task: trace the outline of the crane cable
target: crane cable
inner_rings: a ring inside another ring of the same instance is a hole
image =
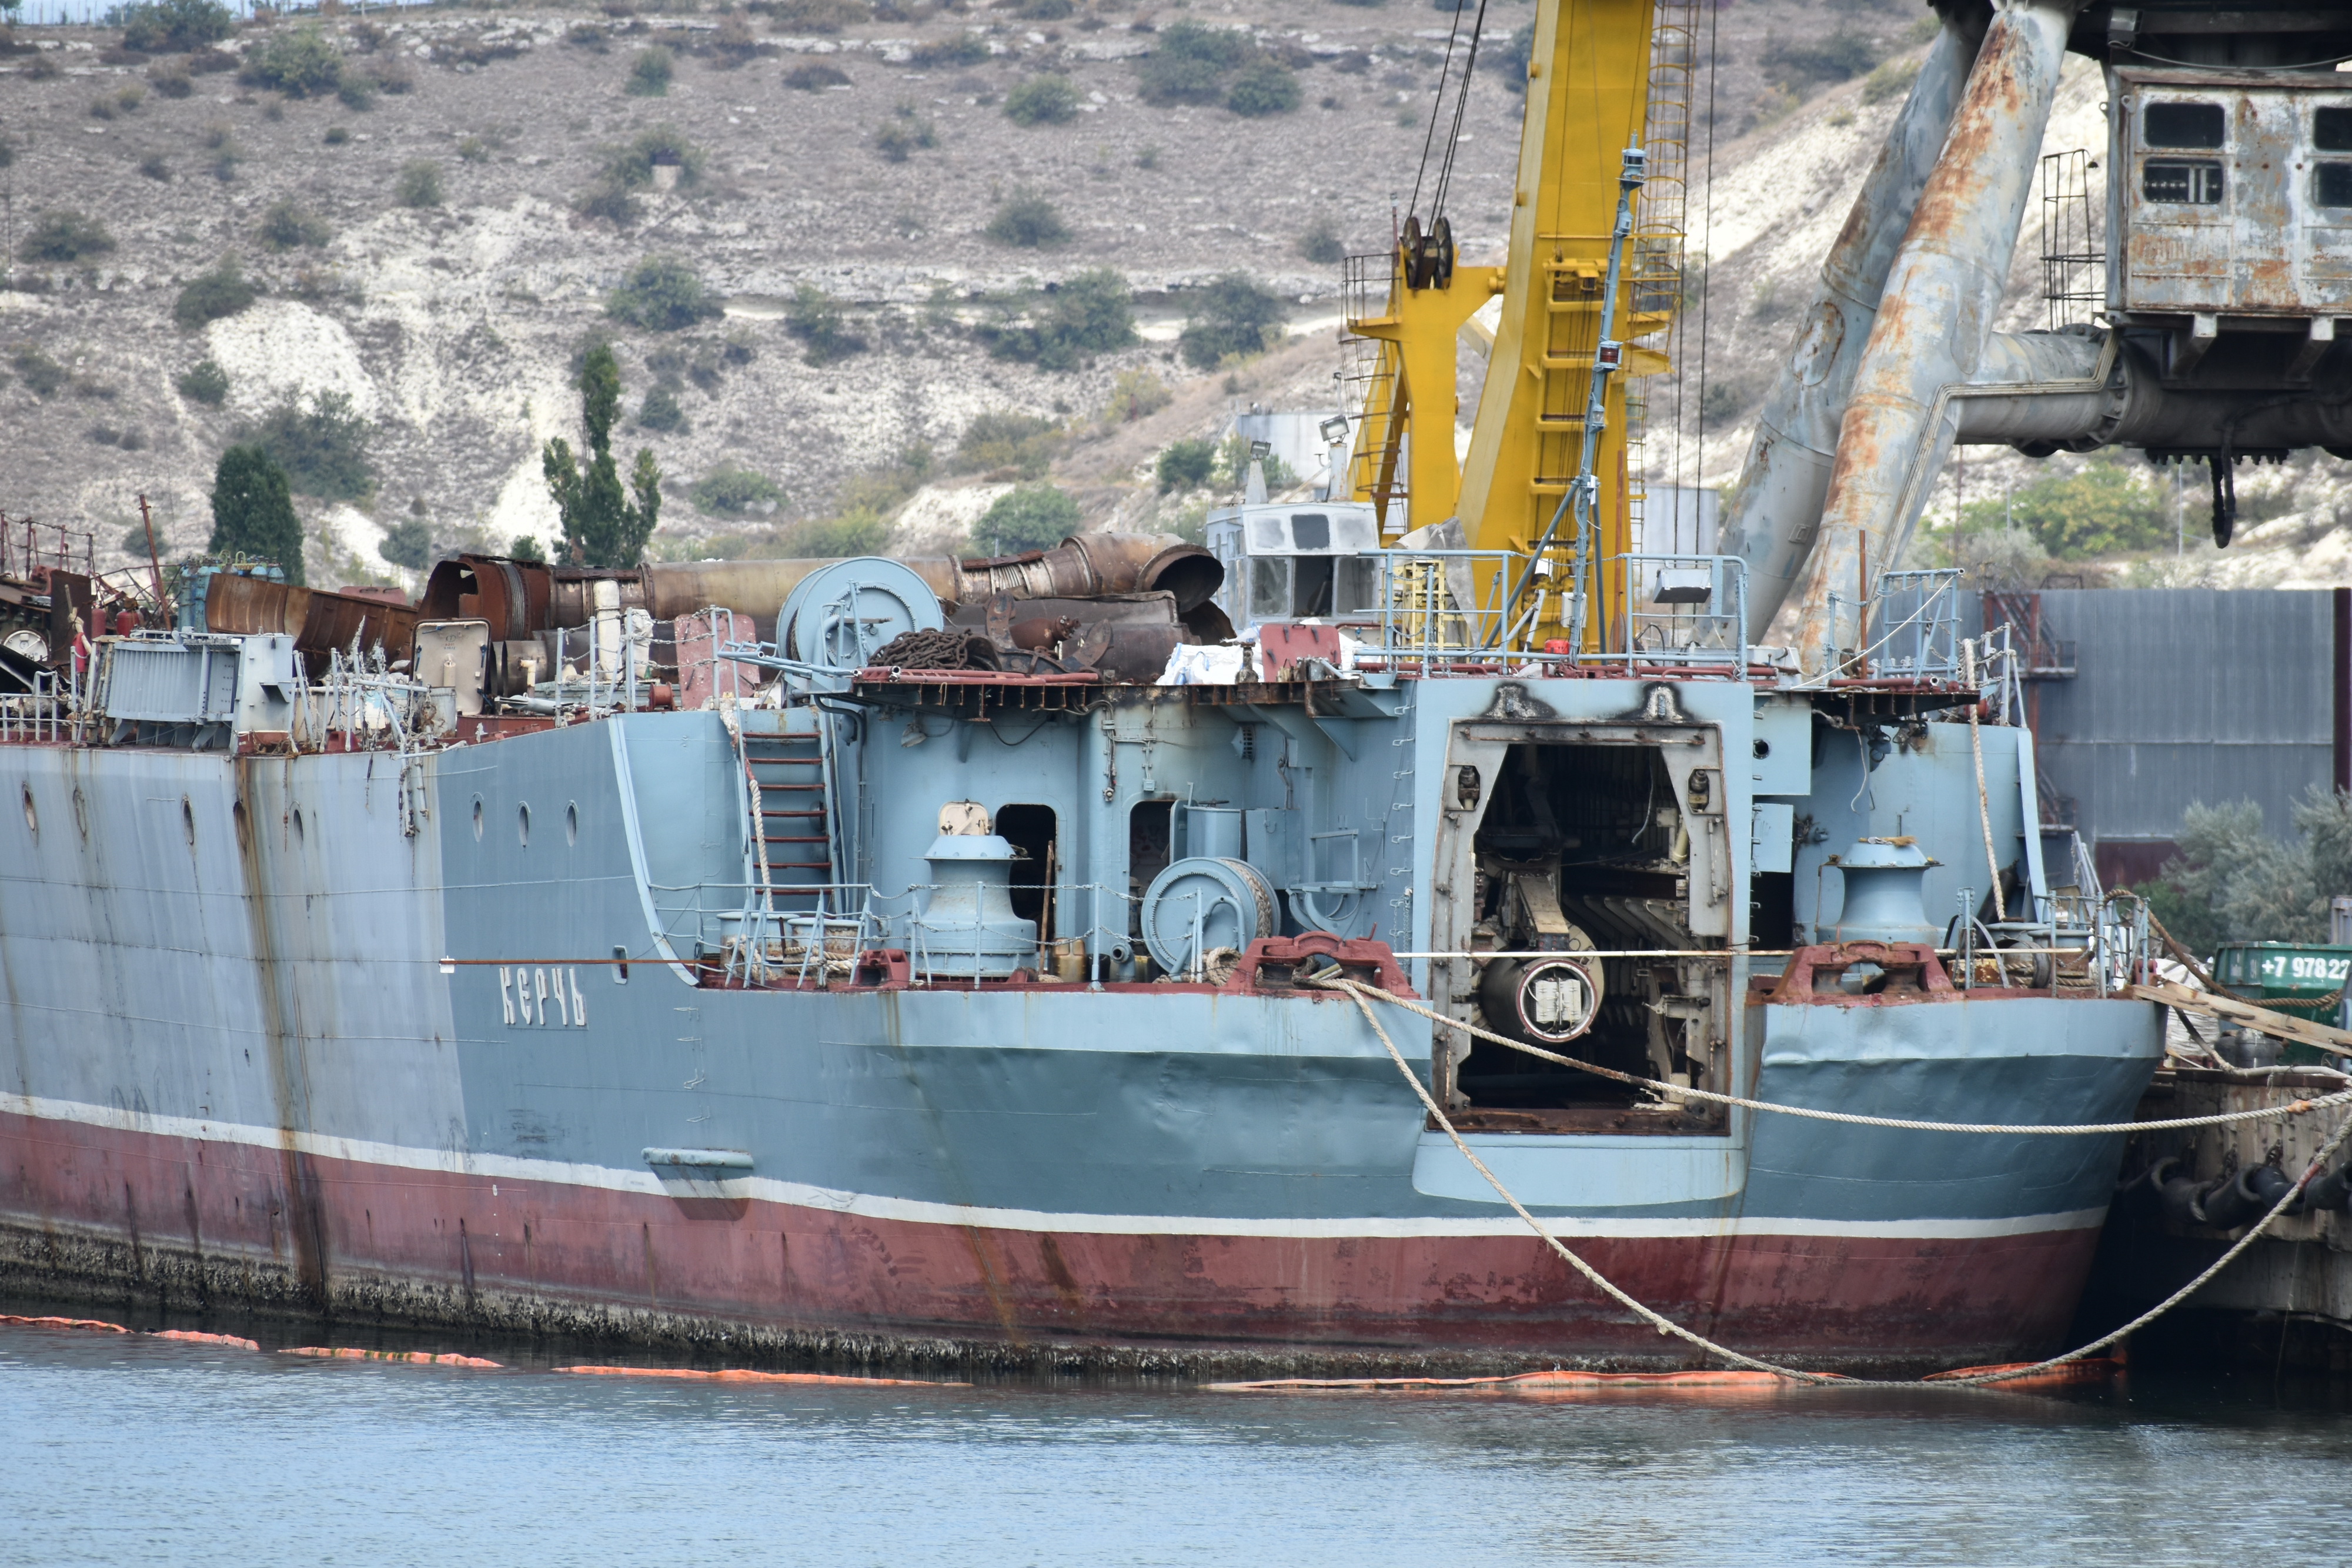
[[[1417,214],[1423,185],[1429,183],[1432,195],[1430,220],[1423,233],[1432,232],[1444,213],[1482,34],[1486,0],[1478,0],[1444,150],[1433,184],[1427,180],[1439,122],[1444,119],[1445,90],[1453,73],[1453,60],[1461,31],[1462,5],[1456,5],[1420,163],[1408,212]]]

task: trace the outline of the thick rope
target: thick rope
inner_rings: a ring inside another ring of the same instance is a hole
[[[1372,988],[1340,979],[1333,984],[1349,994],[1412,1090],[1457,1149],[1523,1221],[1557,1254],[1596,1288],[1653,1325],[1660,1333],[1675,1336],[1712,1354],[1748,1367],[1810,1384],[1853,1381],[1785,1367],[1738,1353],[1677,1323],[1632,1297],[1565,1246],[1527,1209],[1465,1143],[1385,1030],[1363,993]]]
[[[1670,1099],[1688,1099],[1826,1122],[1901,1130],[1992,1135],[2103,1135],[2203,1127],[2268,1119],[2352,1103],[2352,1088],[2320,1097],[2298,1100],[2285,1106],[2186,1118],[2087,1124],[1958,1124],[1872,1116],[1769,1103],[1643,1078],[1547,1051],[1460,1020],[1363,983],[1343,978],[1327,983],[1377,999],[1470,1036],[1558,1064],[1656,1092]]]
[[[1957,1377],[1944,1376],[1920,1380],[1864,1379],[1798,1370],[1746,1355],[1685,1327],[1636,1300],[1562,1244],[1516,1197],[1466,1144],[1379,1021],[1367,995],[1399,1001],[1371,987],[1337,977],[1314,983],[1348,993],[1428,1113],[1466,1160],[1546,1245],[1607,1296],[1638,1315],[1663,1334],[1674,1336],[1735,1364],[1812,1385],[1982,1387],[2035,1375],[2115,1345],[2189,1298],[2263,1236],[2299,1197],[2352,1132],[2352,1114],[2347,1115],[2295,1182],[2265,1216],[2207,1269],[2164,1301],[2116,1331],[2075,1349],[2030,1364]]]
[[[2312,998],[2271,998],[2263,1001],[2242,996],[2219,982],[2206,968],[2168,929],[2151,908],[2147,911],[2150,925],[2175,959],[2208,990],[2251,1006],[2265,1007],[2272,1010],[2284,1011],[2288,1008],[2315,1009],[2315,1016],[2341,1003],[2347,988],[2341,986],[2333,993]]]

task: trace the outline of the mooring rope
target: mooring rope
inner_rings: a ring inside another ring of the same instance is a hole
[[[2266,1215],[2209,1268],[2155,1307],[2118,1329],[2083,1346],[2037,1363],[1961,1376],[1942,1375],[1930,1379],[1866,1379],[1804,1371],[1770,1363],[1731,1349],[1678,1323],[1633,1297],[1558,1239],[1517,1198],[1466,1144],[1382,1026],[1367,998],[1375,996],[1413,1011],[1424,1011],[1374,988],[1339,977],[1307,982],[1339,991],[1353,1000],[1404,1079],[1454,1145],[1537,1236],[1589,1282],[1657,1330],[1734,1364],[1816,1386],[1981,1387],[2031,1376],[2086,1358],[2116,1343],[2187,1300],[2251,1246],[2294,1203],[2352,1131],[2352,1114],[2347,1114],[2298,1178]]]
[[[2173,1119],[2085,1124],[1959,1124],[1864,1115],[1761,1101],[1648,1079],[1544,1050],[1448,1016],[1373,987],[1342,977],[1323,983],[1365,995],[1473,1037],[1559,1064],[1633,1086],[1648,1089],[1672,1099],[1688,1099],[1826,1122],[1901,1130],[1992,1135],[2097,1135],[2206,1127],[2291,1115],[2338,1105],[2352,1105],[2352,1089],[2296,1101],[2285,1106]]]

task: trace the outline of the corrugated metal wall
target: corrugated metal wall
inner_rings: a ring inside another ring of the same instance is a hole
[[[2188,805],[2248,800],[2260,804],[2273,832],[2290,831],[2293,805],[2309,787],[2336,781],[2337,684],[2335,594],[2329,591],[2063,590],[2041,595],[2044,635],[2074,644],[2075,677],[2039,683],[2038,736],[2042,770],[2058,794],[2072,798],[2079,831],[2097,849],[2103,880],[2111,884],[2149,876],[2168,855]]]

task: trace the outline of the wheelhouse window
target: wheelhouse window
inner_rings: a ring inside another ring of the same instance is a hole
[[[2219,150],[2224,146],[2226,124],[2222,106],[2212,103],[2159,101],[2147,104],[2144,117],[2144,144],[2151,148]]]
[[[2148,161],[2143,167],[2143,198],[2149,203],[2207,205],[2221,204],[2223,198],[2223,169],[2218,161]]]
[[[2315,110],[2312,143],[2316,151],[2342,152],[2352,152],[2352,107],[2323,107]]]
[[[2352,162],[2321,162],[2315,167],[2313,194],[2316,205],[2331,208],[2352,208]]]

